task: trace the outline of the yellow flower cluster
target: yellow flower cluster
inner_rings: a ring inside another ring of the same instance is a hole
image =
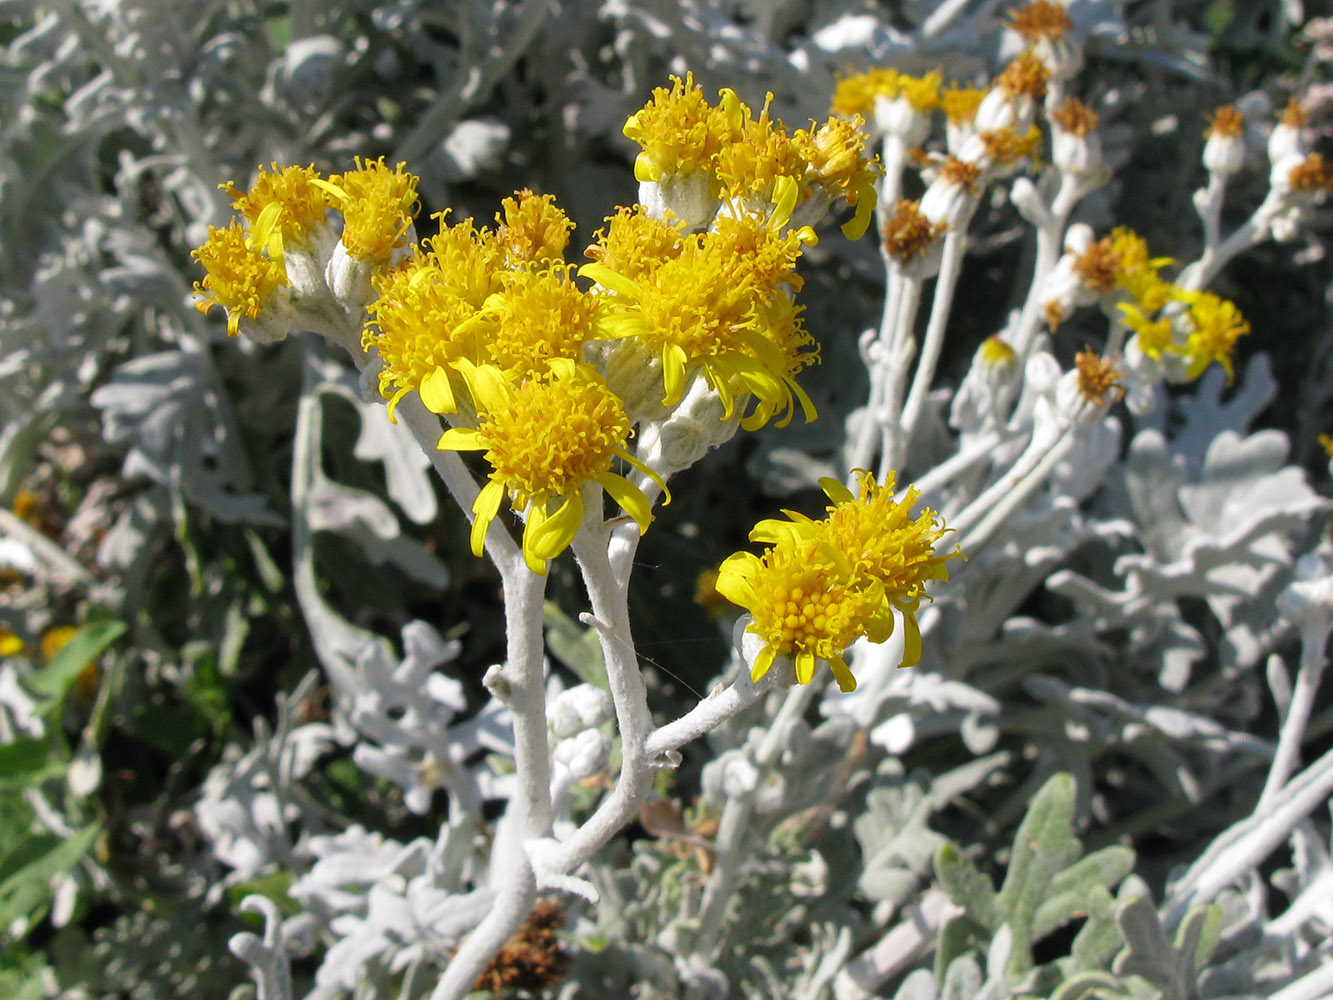
[[[246,223],[214,231],[194,256],[206,267],[200,309],[223,304],[232,330],[282,304],[290,321],[293,299],[323,289],[341,309],[366,309],[359,347],[372,357],[390,420],[409,393],[451,424],[438,441],[440,450],[481,451],[491,471],[473,506],[472,549],[478,556],[505,497],[525,521],[521,551],[535,573],[570,545],[588,515],[608,495],[644,531],[650,522],[653,487],[670,497],[662,477],[626,447],[641,421],[667,421],[688,393],[713,393],[723,418],[748,429],[816,414],[796,377],[819,358],[795,300],[802,283],[794,268],[814,230],[791,220],[800,205],[808,222],[837,198],[856,208],[856,219],[844,229],[864,230],[874,209],[876,164],[866,156],[858,121],[835,120],[791,133],[770,116],[768,100],[757,115],[728,90],[714,108],[689,76],[659,90],[624,128],[644,148],[634,170],[643,183],[693,176],[718,198],[702,233],[669,212],[642,204],[616,210],[585,254],[593,261],[578,269],[564,259],[574,225],[550,196],[523,190],[503,202],[493,227],[438,214],[439,233],[413,244],[418,179],[376,160],[324,179],[313,167],[272,167],[247,192],[225,186]],[[335,255],[334,213],[342,215],[341,253],[357,264],[340,286],[326,276],[345,260]]]
[[[1197,378],[1213,361],[1221,364],[1230,379],[1235,376],[1231,358],[1237,339],[1251,330],[1235,305],[1211,292],[1186,290],[1161,278],[1157,272],[1174,261],[1166,257],[1151,258],[1144,240],[1126,227],[1118,227],[1111,235],[1093,244],[1075,261],[1075,270],[1089,287],[1103,294],[1117,288],[1128,294],[1131,301],[1115,303],[1126,324],[1136,333],[1140,350],[1149,357],[1160,361],[1166,352],[1188,359],[1187,378]]]
[[[253,321],[276,309],[283,288],[290,297],[292,283],[285,260],[289,249],[317,255],[325,241],[332,245],[336,238],[328,213],[333,208],[342,216],[341,241],[349,256],[377,266],[386,262],[394,250],[404,245],[416,208],[416,178],[404,172],[402,163],[392,171],[380,160],[362,162],[358,157],[356,169],[324,179],[313,167],[272,165],[272,173],[260,166],[257,179],[248,191],[239,191],[231,181],[222,186],[247,224],[234,220],[225,228],[210,227],[207,241],[191,254],[206,270],[206,276],[194,287],[200,298],[195,307],[205,314],[216,305],[226,309],[229,334],[236,336],[242,319]]]
[[[751,676],[757,682],[780,656],[792,658],[798,683],[810,683],[819,660],[828,664],[843,691],[854,690],[856,683],[842,653],[862,635],[875,643],[886,641],[895,628],[894,611],[901,616],[905,632],[902,666],[913,666],[921,657],[921,638],[915,615],[930,580],[948,580],[947,560],[961,553],[936,554],[935,545],[947,530],[935,512],[926,508],[914,518],[909,513],[921,494],[911,487],[900,501],[894,499],[894,477],[891,472],[881,486],[869,472],[858,471],[859,488],[856,494],[832,478],[820,482],[831,503],[821,521],[787,510],[788,520],[765,520],[752,529],[750,539],[771,545],[762,557],[743,551],[723,561],[715,586],[718,593],[747,610],[754,619],[747,628],[766,643],[752,665]]]
[[[790,134],[782,122],[770,116],[771,93],[757,115],[728,88],[719,92],[721,103],[713,107],[689,73],[684,79],[672,76],[672,88],[657,88],[647,105],[628,119],[622,131],[642,148],[635,162],[635,176],[641,183],[676,184],[699,180],[715,207],[731,206],[731,215],[755,209],[785,228],[796,206],[817,198],[824,207],[839,198],[856,212],[843,229],[848,238],[858,238],[867,229],[875,208],[875,183],[881,171],[877,159],[867,156],[861,122],[833,119]]]

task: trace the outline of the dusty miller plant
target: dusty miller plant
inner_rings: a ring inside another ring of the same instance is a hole
[[[1328,800],[1333,781],[1320,688],[1332,610],[1324,502],[1289,458],[1289,435],[1260,423],[1280,389],[1258,341],[1268,320],[1221,295],[1244,252],[1302,239],[1313,261],[1330,170],[1317,152],[1329,27],[1276,3],[1226,22],[1192,4],[905,4],[888,18],[853,5],[605,4],[599,11],[536,1],[515,5],[228,6],[12,4],[2,199],[10,247],[4,275],[3,612],[0,736],[7,803],[0,887],[15,994],[223,995],[243,979],[222,957],[225,937],[266,996],[450,997],[476,990],[681,997],[1319,997],[1331,991]],[[710,467],[754,526],[753,543],[700,583],[733,652],[700,672],[701,697],[670,696],[634,637],[653,612],[629,599],[637,553]],[[1304,40],[1305,64],[1245,95],[1212,68],[1208,56]],[[294,633],[276,711],[254,719],[218,704]],[[124,809],[108,763],[172,761],[161,797]],[[171,888],[175,918],[200,921],[173,954],[143,903],[153,869]],[[1175,135],[1185,156],[1169,181],[1134,163],[1136,146]],[[1327,399],[1329,335],[1315,330],[1301,397]],[[457,594],[485,575],[467,549],[494,563],[504,610]],[[997,265],[1014,286],[977,310],[980,267]],[[1163,207],[1159,224],[1118,225],[1133,195]],[[1323,425],[1312,414],[1287,424],[1308,456]],[[136,865],[115,845],[122,830],[145,845]],[[97,924],[94,900],[112,900],[126,915]],[[127,737],[167,757],[125,754]]]

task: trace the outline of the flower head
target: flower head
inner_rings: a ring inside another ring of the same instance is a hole
[[[1235,378],[1231,357],[1238,337],[1250,333],[1250,326],[1233,303],[1207,291],[1179,293],[1179,298],[1187,304],[1187,316],[1190,329],[1182,352],[1189,361],[1188,378],[1196,378],[1214,361],[1218,362],[1226,372],[1229,381]]]
[[[231,181],[222,186],[232,200],[233,209],[242,213],[249,222],[253,242],[258,246],[267,249],[271,258],[281,262],[284,244],[306,245],[314,241],[317,232],[326,225],[327,192],[317,183],[321,175],[312,167],[280,166],[272,162],[272,174],[259,166],[257,180],[246,193],[239,191]]]
[[[228,334],[236,337],[241,319],[257,320],[263,310],[272,309],[278,302],[279,289],[289,284],[283,265],[252,245],[244,229],[236,219],[225,230],[210,226],[206,242],[190,255],[205,268],[207,275],[193,287],[204,298],[195,305],[200,312],[206,313],[214,306],[220,305],[226,310]]]
[[[614,272],[635,281],[666,261],[677,257],[682,253],[684,225],[680,220],[661,220],[649,214],[641,204],[630,207],[619,207],[616,214],[605,219],[607,225],[595,233],[596,242],[585,251],[585,256]]]
[[[828,661],[843,690],[852,690],[856,683],[840,654],[853,640],[864,635],[873,642],[883,642],[894,630],[893,610],[901,614],[905,630],[903,667],[919,662],[921,645],[915,614],[929,581],[949,578],[945,562],[959,553],[936,555],[933,549],[946,530],[934,511],[924,510],[913,519],[910,510],[921,494],[910,488],[902,500],[895,500],[893,474],[880,486],[869,472],[857,471],[858,491],[854,493],[832,478],[820,482],[831,503],[821,521],[787,510],[788,520],[762,520],[751,533],[751,539],[773,546],[762,558],[738,552],[723,562],[717,583],[718,592],[749,611],[754,620],[748,630],[764,638],[768,644],[751,669],[755,680],[768,670],[776,656],[793,656],[799,682],[808,683],[817,660]]]
[[[484,347],[491,361],[512,378],[540,369],[552,358],[561,357],[578,360],[582,343],[593,338],[600,305],[599,297],[583,290],[573,282],[571,265],[552,261],[539,268],[520,270],[506,274],[502,289],[487,299],[483,310],[493,318]]]
[[[379,372],[380,393],[389,399],[388,414],[392,421],[397,404],[408,392],[417,391],[427,409],[440,414],[457,412],[458,377],[452,374],[454,363],[462,359],[476,360],[482,353],[483,327],[491,322],[451,279],[457,276],[439,265],[439,259],[432,254],[419,252],[402,265],[372,279],[378,296],[368,307],[371,316],[363,336],[363,348],[376,350],[383,364]]]
[[[712,159],[734,132],[734,124],[723,108],[710,106],[701,88],[694,81],[692,72],[684,80],[672,75],[672,88],[656,88],[648,105],[628,118],[622,133],[643,147],[635,163],[635,178],[640,181],[658,181],[664,176],[687,174],[710,169]]]
[[[813,405],[792,378],[792,371],[812,362],[812,356],[799,350],[805,342],[787,335],[787,315],[770,309],[782,287],[799,287],[793,266],[802,249],[800,233],[782,233],[753,215],[720,218],[717,230],[684,238],[680,252],[634,279],[601,263],[585,264],[579,271],[612,292],[601,328],[612,338],[635,338],[661,360],[665,406],[675,406],[683,396],[690,377],[699,371],[720,397],[726,417],[733,413],[736,397],[752,395],[764,405],[761,412],[790,414],[796,401],[813,420]],[[774,319],[784,324],[779,332]]]
[[[364,162],[358,156],[355,170],[331,176],[327,182],[319,182],[336,203],[344,218],[342,243],[350,256],[378,263],[387,260],[392,252],[406,243],[408,231],[417,210],[417,177],[404,171],[405,164],[400,163],[392,170],[385,165],[382,158]]]
[[[793,133],[793,140],[801,156],[806,160],[810,173],[810,182],[830,200],[840,197],[856,211],[853,220],[843,226],[843,233],[850,239],[859,238],[866,231],[873,216],[877,198],[876,183],[883,171],[877,157],[868,158],[865,152],[866,136],[862,129],[864,121],[858,114],[849,119],[831,118],[822,125]]]
[[[552,195],[536,196],[529,188],[516,192],[516,198],[507,198],[502,201],[503,214],[496,214],[498,243],[507,251],[510,266],[561,259],[575,225],[556,204]]]
[[[443,450],[483,451],[491,469],[490,479],[473,504],[472,551],[479,556],[483,550],[485,534],[507,492],[514,510],[527,513],[522,545],[525,560],[532,571],[545,574],[546,561],[559,555],[574,539],[584,518],[583,487],[597,483],[646,531],[652,517],[648,499],[638,487],[610,469],[614,458],[624,460],[666,488],[653,472],[624,450],[631,426],[621,402],[594,369],[566,358],[556,358],[515,386],[494,365],[457,364],[477,406],[479,427],[446,429],[437,446]]]

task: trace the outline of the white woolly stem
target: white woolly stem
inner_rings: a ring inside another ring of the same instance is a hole
[[[930,315],[924,337],[920,356],[902,414],[897,442],[896,454],[885,453],[882,457],[878,480],[883,481],[888,470],[896,468],[904,461],[924,405],[925,399],[931,385],[942,349],[945,332],[952,307],[955,288],[966,246],[965,232],[950,231],[943,243],[941,269],[936,281]]]
[[[1329,627],[1318,625],[1312,628],[1303,628],[1301,655],[1297,676],[1289,704],[1282,722],[1278,744],[1257,808],[1262,811],[1270,805],[1297,767],[1302,740],[1313,708],[1320,683],[1328,661],[1324,651],[1329,635]]]

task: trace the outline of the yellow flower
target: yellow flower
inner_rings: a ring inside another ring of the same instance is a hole
[[[888,97],[897,96],[900,74],[896,69],[876,67],[862,73],[841,77],[837,81],[831,109],[833,113],[849,117],[856,114],[869,115],[873,110],[876,97],[882,95]]]
[[[667,489],[655,473],[624,450],[631,425],[621,402],[592,367],[559,357],[515,387],[495,366],[457,363],[477,406],[479,427],[446,430],[437,444],[441,450],[482,450],[493,471],[473,505],[472,552],[482,555],[486,531],[498,512],[502,497],[508,492],[513,510],[527,513],[522,543],[525,560],[532,571],[544,575],[547,561],[559,555],[572,542],[584,519],[583,488],[593,483],[601,487],[646,531],[652,517],[649,501],[640,489],[611,469],[612,460],[619,457]]]
[[[1161,360],[1163,351],[1170,349],[1173,342],[1172,320],[1168,318],[1150,319],[1138,305],[1130,303],[1119,303],[1118,308],[1123,315],[1123,321],[1137,334],[1139,347],[1143,354],[1156,360]]]
[[[451,373],[453,364],[460,359],[478,360],[481,356],[486,324],[492,322],[460,290],[431,254],[418,254],[405,264],[371,279],[378,296],[367,308],[371,315],[363,335],[363,347],[376,350],[383,364],[378,374],[380,393],[388,399],[388,415],[392,421],[397,404],[408,392],[417,391],[424,405],[435,414],[457,413],[456,393],[460,384]]]
[[[1186,343],[1181,351],[1189,360],[1188,378],[1196,378],[1215,360],[1226,371],[1229,382],[1235,378],[1231,358],[1236,340],[1250,331],[1250,326],[1233,303],[1207,291],[1196,292],[1180,293],[1179,298],[1188,305],[1187,317],[1191,328]]]
[[[327,192],[318,182],[321,176],[313,167],[279,166],[272,162],[272,175],[259,166],[259,176],[248,192],[242,193],[230,181],[222,186],[232,200],[233,209],[245,215],[250,225],[252,244],[267,250],[274,261],[282,261],[284,243],[300,246],[309,245],[313,240],[317,230],[326,225]]]
[[[784,511],[789,520],[762,520],[750,533],[751,540],[774,545],[764,562],[743,553],[729,558],[722,567],[717,590],[751,612],[757,623],[749,629],[769,640],[773,653],[755,662],[756,677],[769,667],[773,655],[801,655],[803,650],[829,662],[845,691],[855,686],[844,664],[825,655],[832,647],[835,654],[860,635],[881,643],[894,629],[893,609],[900,613],[905,627],[903,666],[915,665],[921,657],[921,638],[915,615],[930,580],[948,580],[946,561],[961,553],[935,554],[935,545],[947,530],[934,511],[925,508],[914,519],[909,512],[921,494],[911,487],[900,502],[894,499],[894,475],[890,473],[881,487],[868,472],[857,470],[858,492],[854,494],[835,479],[819,481],[832,504],[821,521],[793,511]],[[765,590],[775,584],[756,582],[763,571],[792,558],[798,558],[823,569],[821,590],[803,589],[809,626],[801,642],[786,638],[773,624],[784,618],[770,602],[775,596]],[[820,632],[818,608],[834,605],[851,616],[844,621],[825,611],[824,625],[836,621],[837,627]]]
[[[791,316],[768,312],[782,284],[797,286],[794,263],[801,250],[800,233],[780,234],[756,217],[719,220],[718,230],[684,239],[681,253],[634,280],[600,263],[584,265],[579,272],[615,294],[609,298],[602,326],[606,337],[639,339],[662,363],[665,406],[673,406],[681,400],[691,374],[701,370],[709,385],[719,394],[726,417],[733,413],[736,396],[755,395],[765,414],[781,412],[789,416],[798,401],[809,420],[814,418],[813,404],[791,377],[814,357],[800,351],[807,341],[792,340],[790,328],[774,329],[773,320],[786,324]]]
[[[684,223],[680,220],[664,221],[649,215],[644,206],[637,204],[631,207],[619,207],[614,215],[606,218],[607,226],[596,231],[594,244],[585,250],[585,256],[626,278],[636,281],[667,260],[680,256],[683,246]]]
[[[854,690],[857,683],[841,654],[862,634],[881,642],[890,634],[893,624],[879,593],[854,586],[852,574],[837,552],[819,542],[791,539],[777,544],[760,557],[747,552],[736,553],[722,562],[715,585],[718,593],[750,612],[753,621],[746,629],[766,641],[750,670],[754,682],[766,674],[778,656],[792,657],[798,683],[810,683],[818,660],[828,663],[843,692]]]
[[[787,203],[791,206],[810,197],[810,189],[805,180],[807,166],[800,150],[781,121],[769,118],[769,108],[773,95],[767,94],[759,116],[755,118],[750,108],[738,100],[731,91],[723,91],[724,100],[735,135],[724,143],[715,158],[714,170],[726,193],[748,205],[755,202],[777,206]]]
[[[404,162],[391,171],[381,158],[365,162],[356,157],[357,170],[330,176],[328,181],[317,182],[336,202],[344,218],[342,242],[350,256],[379,263],[387,260],[391,252],[405,243],[408,230],[417,211],[417,176],[404,172]]]
[[[21,655],[27,647],[22,639],[6,627],[0,626],[0,657],[9,657]]]
[[[508,252],[508,262],[511,267],[527,263],[541,263],[561,258],[575,225],[556,204],[552,195],[537,196],[530,189],[516,191],[517,199],[507,198],[502,201],[503,214],[496,214],[498,243]]]
[[[191,253],[192,258],[204,266],[207,273],[202,282],[195,283],[194,290],[204,298],[195,307],[205,315],[214,306],[220,305],[226,310],[228,335],[237,335],[241,318],[256,320],[264,309],[270,309],[276,304],[279,288],[290,284],[282,265],[251,245],[239,221],[233,220],[225,230],[210,226],[206,242]]]
[[[884,171],[877,157],[867,157],[865,150],[866,136],[862,129],[864,121],[858,114],[849,119],[832,118],[812,130],[799,130],[793,134],[793,141],[810,169],[812,183],[830,199],[841,197],[849,207],[855,208],[855,217],[842,227],[844,235],[855,240],[865,233],[873,216],[877,199],[876,183]]]
[[[701,88],[694,83],[693,74],[689,73],[684,80],[672,75],[672,89],[656,88],[648,104],[626,121],[622,133],[642,147],[634,166],[635,178],[641,182],[656,182],[666,176],[687,174],[702,170],[711,170],[712,159],[733,134],[735,127],[724,108],[710,106]]]
[[[537,269],[512,272],[507,275],[502,289],[488,298],[483,309],[491,318],[486,346],[490,359],[511,379],[541,369],[548,360],[557,357],[579,360],[581,345],[594,337],[602,299],[579,288],[572,279],[570,265],[552,261]]]
[[[963,83],[955,82],[940,91],[940,103],[950,123],[957,125],[971,122],[974,118],[977,110],[986,94],[986,90]]]

